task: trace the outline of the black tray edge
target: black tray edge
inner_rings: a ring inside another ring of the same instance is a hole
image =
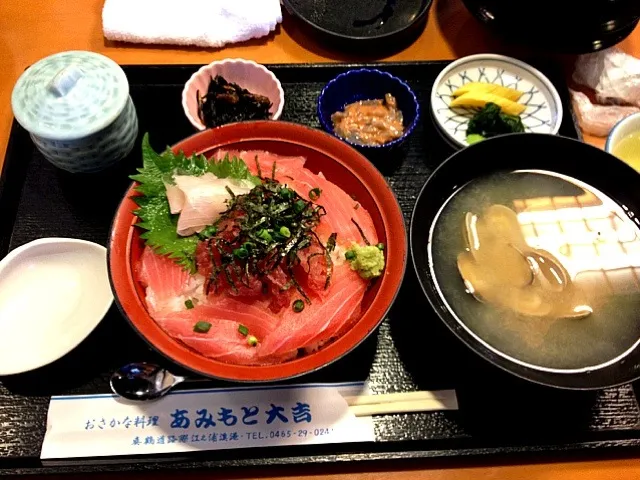
[[[344,469],[346,465],[355,463],[359,472],[384,466],[397,469],[412,467],[417,468],[445,468],[522,463],[543,463],[553,461],[561,461],[565,462],[636,458],[640,455],[640,439],[622,439],[603,442],[598,441],[544,445],[535,447],[525,446],[488,448],[394,451],[363,453],[349,453],[333,455],[276,457],[257,459],[246,459],[230,461],[220,460],[205,460],[199,461],[192,456],[189,460],[164,460],[160,457],[155,456],[140,458],[127,468],[120,458],[75,460],[73,466],[63,461],[48,461],[40,467],[33,467],[9,469],[0,469],[0,477],[7,475],[70,474],[95,473],[178,471],[214,470],[218,472],[242,470],[245,476],[250,469],[256,469],[260,476],[268,475],[271,469],[284,469],[289,472],[293,472],[296,465],[314,465],[310,470],[320,465],[327,469],[338,470]],[[497,454],[501,456],[500,460],[496,459]]]

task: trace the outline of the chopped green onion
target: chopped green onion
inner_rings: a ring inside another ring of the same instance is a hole
[[[286,187],[282,187],[284,188],[281,188],[279,193],[282,198],[286,200],[291,199],[293,195],[293,192],[289,189]]]
[[[314,201],[318,199],[320,197],[322,190],[319,188],[317,187],[310,190],[309,194],[309,198]]]
[[[348,260],[354,260],[356,257],[356,253],[352,250],[348,250],[345,254],[345,259]]]
[[[254,347],[257,346],[258,342],[258,340],[255,336],[251,335],[247,337],[247,342],[250,346]]]
[[[189,299],[185,301],[185,307],[188,309],[192,309],[194,308],[194,304],[192,300],[190,299]]]
[[[249,331],[247,327],[241,324],[240,324],[238,328],[239,333],[246,337],[248,335]]]
[[[294,203],[294,209],[295,213],[299,213],[303,211],[306,207],[307,203],[303,200],[299,200]]]
[[[304,309],[304,302],[300,299],[296,300],[295,300],[292,305],[292,308],[294,312],[299,313],[303,311]]]
[[[244,247],[237,248],[233,250],[233,255],[240,259],[245,259],[248,257],[249,253],[247,249],[243,246]]]
[[[195,325],[193,329],[194,332],[199,333],[206,333],[210,330],[211,326],[211,323],[204,321],[198,321]]]
[[[211,237],[217,233],[217,228],[215,225],[211,225],[202,230],[198,235],[202,238],[207,238]]]
[[[258,237],[268,242],[272,241],[272,237],[270,233],[265,229],[261,229],[257,234]]]
[[[471,145],[482,141],[486,138],[479,134],[468,134],[466,138],[468,144]]]
[[[253,248],[254,250],[256,246],[255,243],[251,242],[245,242],[242,246],[250,253]]]
[[[385,247],[384,243],[378,243],[377,246],[378,249],[382,251],[384,251]]]
[[[284,226],[279,229],[279,234],[286,238],[289,238],[291,235],[291,233],[289,228],[285,226]]]

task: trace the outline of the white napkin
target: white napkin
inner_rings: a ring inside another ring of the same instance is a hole
[[[104,36],[110,40],[152,44],[166,44],[189,45],[218,48],[230,43],[240,42],[268,35],[282,20],[280,0],[106,0],[103,9],[103,26]]]

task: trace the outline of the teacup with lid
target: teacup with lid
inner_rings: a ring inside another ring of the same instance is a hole
[[[125,73],[119,65],[107,57],[93,52],[83,51],[68,51],[55,54],[40,60],[31,66],[20,76],[12,92],[12,109],[17,122],[29,132],[36,146],[46,159],[61,169],[74,173],[90,173],[100,171],[112,166],[128,155],[134,145],[138,131],[138,123],[135,108],[129,94],[129,86]]]

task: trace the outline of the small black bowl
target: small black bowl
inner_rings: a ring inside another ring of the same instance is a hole
[[[410,228],[410,246],[415,270],[424,293],[440,318],[459,339],[484,359],[517,376],[536,383],[567,389],[598,389],[630,382],[640,377],[640,351],[639,342],[614,361],[606,362],[592,369],[573,372],[548,369],[533,368],[489,347],[467,328],[451,313],[438,289],[430,267],[432,259],[427,246],[432,225],[446,201],[458,190],[474,179],[496,172],[512,172],[516,170],[543,170],[571,177],[603,193],[624,209],[628,216],[640,225],[636,218],[640,213],[640,175],[633,169],[606,152],[578,141],[559,136],[529,133],[495,137],[458,151],[436,169],[422,188],[413,211]],[[533,185],[530,192],[520,192],[522,198],[541,195],[537,185]],[[452,270],[457,271],[453,260]]]
[[[340,51],[364,54],[368,56],[385,56],[391,52],[401,50],[418,38],[425,26],[432,0],[326,0],[320,1],[298,0],[283,0],[283,4],[287,12],[298,20],[304,34],[316,38],[319,44],[329,46]]]

